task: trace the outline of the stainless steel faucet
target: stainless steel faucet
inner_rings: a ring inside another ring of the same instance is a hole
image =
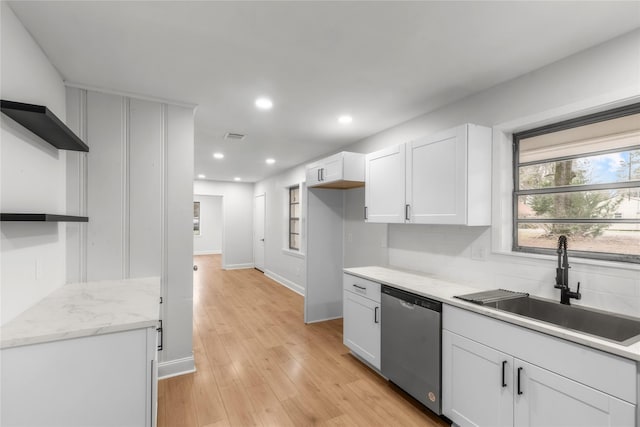
[[[576,291],[571,291],[569,284],[569,277],[568,273],[570,267],[568,262],[567,243],[567,237],[564,235],[560,235],[558,241],[558,246],[557,253],[558,255],[556,273],[556,283],[554,287],[561,290],[561,304],[570,305],[570,299],[574,298],[579,300],[581,299],[581,295],[579,291],[580,287],[580,282],[578,282]]]

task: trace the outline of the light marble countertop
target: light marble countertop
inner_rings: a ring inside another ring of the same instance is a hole
[[[471,311],[550,335],[640,362],[640,341],[628,346],[621,345],[586,334],[560,327],[547,323],[457,299],[453,296],[486,290],[435,278],[419,273],[390,268],[375,266],[345,268],[343,272],[401,289]]]
[[[159,319],[160,277],[151,277],[138,279],[112,280],[68,284],[61,287],[27,310],[0,328],[0,349],[109,333],[157,326]]]

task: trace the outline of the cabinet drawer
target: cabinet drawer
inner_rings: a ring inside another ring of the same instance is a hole
[[[380,284],[372,281],[348,274],[344,274],[343,285],[345,290],[364,296],[376,302],[380,302],[381,286]]]

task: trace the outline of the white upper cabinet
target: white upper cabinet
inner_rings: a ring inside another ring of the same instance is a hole
[[[364,163],[365,155],[360,153],[342,152],[310,164],[306,168],[306,182],[308,187],[344,189],[360,187],[364,186]]]
[[[366,188],[366,202],[369,222],[400,222],[424,224],[450,224],[484,226],[490,225],[491,215],[491,129],[473,124],[467,124],[416,140],[403,145],[367,155]],[[396,153],[396,157],[392,167],[387,157]],[[387,215],[374,215],[382,211]],[[380,160],[378,165],[372,164]]]
[[[379,223],[405,223],[405,145],[403,144],[366,155],[365,198],[365,221]]]

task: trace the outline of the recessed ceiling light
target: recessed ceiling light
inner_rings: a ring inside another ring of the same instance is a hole
[[[351,116],[345,115],[341,115],[343,116],[338,117],[338,122],[342,124],[348,124],[352,122],[353,118]]]
[[[198,174],[198,178],[201,179],[203,179],[207,177],[203,174]]]
[[[273,103],[270,99],[265,97],[261,97],[261,98],[256,99],[255,104],[256,107],[263,110],[268,110],[272,108],[273,107]]]
[[[241,178],[239,177],[234,177],[234,181],[241,181]]]
[[[275,159],[271,158],[267,158],[266,161],[267,164],[274,164],[276,162]]]
[[[220,153],[215,153],[214,152],[213,157],[217,159],[222,159],[224,158],[224,154]]]

